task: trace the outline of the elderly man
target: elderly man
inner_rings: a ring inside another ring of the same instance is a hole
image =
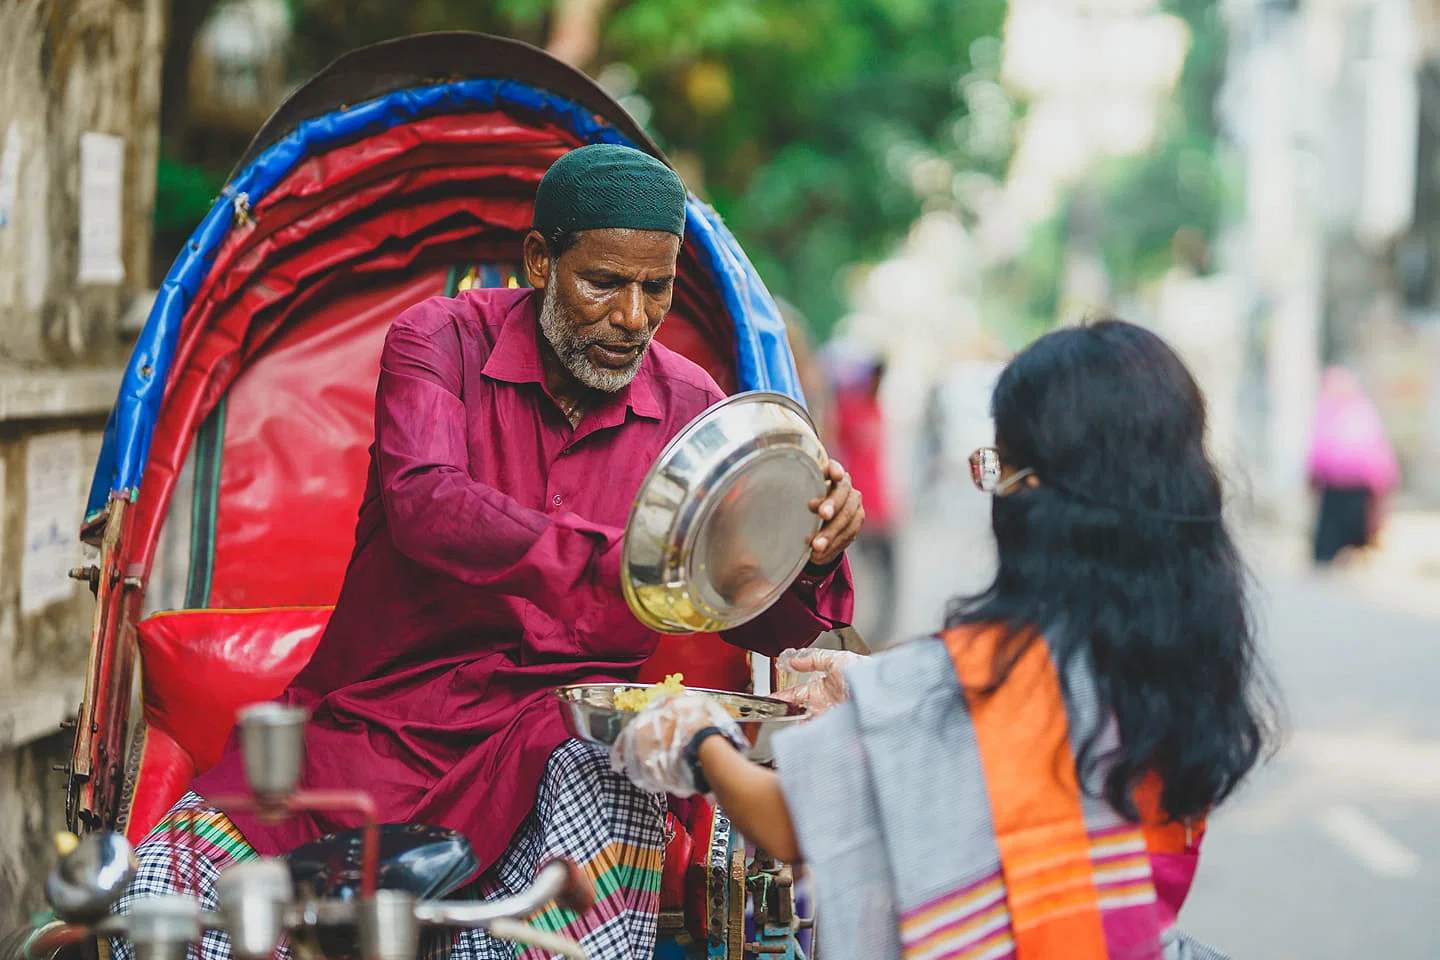
[[[367,789],[387,822],[427,822],[464,832],[482,862],[478,892],[493,897],[527,886],[543,861],[561,855],[582,864],[598,886],[599,905],[581,918],[557,910],[539,922],[581,940],[596,960],[648,957],[654,946],[663,840],[663,803],[610,770],[606,753],[568,738],[548,693],[563,683],[632,680],[659,640],[629,614],[618,574],[623,524],[643,476],[668,440],[723,393],[699,367],[651,341],[670,305],[685,216],[685,190],[673,171],[645,153],[617,146],[589,146],[562,156],[542,181],[522,253],[531,290],[473,290],[420,303],[397,318],[383,348],[368,489],[360,510],[355,549],[336,608],[314,657],[281,698],[311,711],[303,787]],[[832,461],[830,494],[811,505],[825,523],[812,539],[810,564],[792,589],[766,615],[726,635],[730,642],[773,655],[849,620],[852,592],[842,553],[859,532],[864,511],[846,473]],[[176,808],[201,811],[204,891],[209,895],[218,869],[253,852],[276,856],[331,830],[358,825],[342,817],[305,816],[278,823],[208,811],[204,799],[244,790],[241,759],[233,741],[224,757]],[[185,819],[174,811],[140,847],[141,874],[129,897],[166,891]],[[513,949],[476,933],[456,947],[466,957],[511,957]],[[228,954],[228,943],[211,934],[203,947],[208,960]]]

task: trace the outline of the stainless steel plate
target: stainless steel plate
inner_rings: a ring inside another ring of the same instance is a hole
[[[652,629],[669,634],[715,631],[736,627],[763,613],[783,594],[803,568],[809,554],[807,539],[820,528],[820,520],[807,506],[829,488],[823,472],[828,458],[805,408],[782,394],[752,391],[729,397],[703,412],[667,444],[644,481],[629,517],[622,554],[622,587],[635,616]]]
[[[614,695],[621,691],[649,688],[646,684],[596,683],[574,685],[558,688],[555,693],[567,731],[577,739],[604,746],[612,746],[625,725],[638,714],[634,711],[619,710],[613,706]],[[763,728],[799,722],[807,719],[808,713],[801,707],[776,699],[726,691],[694,688],[685,688],[690,692],[710,695],[731,711],[752,746]]]

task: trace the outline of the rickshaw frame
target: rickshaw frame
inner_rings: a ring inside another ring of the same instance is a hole
[[[204,264],[235,225],[247,223],[250,209],[304,151],[347,138],[396,108],[417,116],[436,103],[453,98],[477,106],[515,105],[569,119],[587,142],[625,142],[664,158],[655,143],[622,111],[613,119],[598,110],[614,104],[594,82],[524,43],[476,34],[429,34],[380,43],[340,59],[285,102],[255,137],[215,204],[172,267],[134,349],[105,432],[105,442],[88,501],[82,539],[101,550],[98,562],[73,573],[88,582],[97,599],[90,656],[69,776],[67,818],[75,829],[99,826],[118,801],[124,736],[129,716],[129,681],[135,665],[134,644],[119,637],[137,623],[154,558],[153,534],[159,525],[155,509],[148,513],[147,542],[135,544],[135,510],[151,492],[140,487],[185,311],[204,279]],[[778,308],[714,211],[691,194],[687,210],[689,235],[698,234],[728,311],[749,320],[749,330],[737,325],[737,374],[743,389],[772,389],[800,399],[799,383]],[[457,76],[461,58],[473,56],[479,43],[502,70],[543,63],[550,91],[483,77],[431,84],[412,94],[417,76]],[[303,119],[358,74],[368,80],[369,101],[344,109],[332,124]]]
[[[81,539],[98,550],[98,559],[71,574],[88,582],[96,600],[89,659],[68,778],[66,818],[76,833],[115,826],[136,790],[143,758],[130,739],[144,723],[131,714],[137,688],[139,631],[154,570],[160,531],[170,513],[178,477],[211,413],[248,363],[265,356],[265,342],[276,330],[244,330],[232,352],[217,358],[195,316],[210,295],[225,257],[257,223],[257,208],[305,161],[383,131],[435,117],[499,110],[565,131],[578,143],[625,143],[666,159],[654,142],[595,82],[527,44],[478,34],[448,33],[403,38],[370,46],[338,59],[289,98],[256,135],[217,200],[170,269],[130,359],[109,421],[87,508]],[[783,318],[753,268],[715,212],[691,193],[688,199],[686,249],[701,269],[724,311],[733,337],[730,388],[774,390],[804,402]],[[744,930],[727,929],[717,954],[712,923],[710,956],[738,956]],[[745,876],[734,877],[734,843],[726,848],[723,881],[744,893]]]

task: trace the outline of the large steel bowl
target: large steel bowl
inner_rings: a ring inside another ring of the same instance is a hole
[[[614,697],[619,691],[643,689],[648,685],[617,683],[591,683],[559,687],[555,693],[566,729],[574,738],[597,745],[612,746],[627,723],[639,714],[635,711],[620,710],[613,706]],[[764,728],[778,725],[782,726],[806,720],[808,713],[802,707],[777,699],[727,691],[693,688],[686,688],[688,692],[706,694],[716,699],[734,715],[743,733],[753,746]]]
[[[727,630],[755,618],[775,603],[801,572],[809,555],[808,538],[820,529],[820,521],[808,504],[827,493],[826,452],[804,407],[782,394],[758,391],[733,395],[705,410],[667,444],[644,481],[630,513],[622,551],[621,585],[631,610],[642,623],[659,632],[678,634]]]

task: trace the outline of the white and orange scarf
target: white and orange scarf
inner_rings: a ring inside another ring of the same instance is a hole
[[[1063,686],[1045,643],[1033,643],[998,691],[983,698],[965,692],[986,687],[1001,630],[971,627],[903,645],[851,669],[852,699],[806,727],[775,738],[775,755],[816,895],[823,954],[830,960],[1198,960],[1220,956],[1180,934],[1173,924],[1194,873],[1204,823],[1168,823],[1159,811],[1159,782],[1152,777],[1135,793],[1143,823],[1127,822],[1091,789],[1081,791],[1074,756],[1099,724],[1099,750],[1115,743],[1113,725],[1101,717],[1093,683],[1083,663],[1071,668]]]

